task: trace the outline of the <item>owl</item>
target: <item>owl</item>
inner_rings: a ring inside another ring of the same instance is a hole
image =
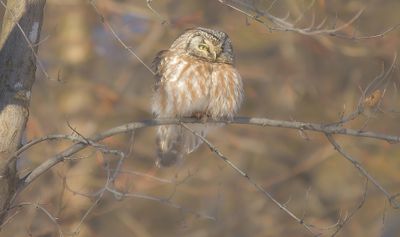
[[[234,55],[231,41],[226,33],[216,30],[199,27],[187,30],[174,41],[168,50],[160,51],[154,59],[153,64],[156,79],[152,104],[152,111],[156,118],[175,118],[190,117],[219,119],[223,118],[230,119],[236,114],[243,100],[243,90],[241,77],[234,65]],[[182,160],[184,156],[197,148],[203,141],[187,129],[179,125],[164,125],[157,128],[157,166],[161,167],[170,166]],[[206,132],[217,125],[205,124],[191,124],[190,128],[202,136],[206,136]]]

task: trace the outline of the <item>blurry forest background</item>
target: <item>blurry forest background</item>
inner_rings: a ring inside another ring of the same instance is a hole
[[[155,168],[155,128],[146,128],[131,134],[119,135],[105,140],[106,144],[130,153],[123,165],[123,172],[117,177],[116,186],[122,192],[132,192],[160,198],[154,201],[138,197],[128,197],[117,200],[111,193],[105,193],[96,207],[92,206],[96,198],[89,198],[79,194],[93,192],[104,186],[106,180],[105,159],[113,159],[90,148],[56,166],[29,186],[19,197],[18,202],[26,201],[39,204],[55,217],[65,236],[73,234],[86,237],[129,236],[310,236],[309,232],[263,196],[250,184],[222,162],[204,145],[189,156],[181,166],[165,169]],[[197,26],[215,28],[227,32],[234,44],[237,67],[243,78],[246,98],[240,112],[240,116],[263,117],[286,120],[328,123],[339,120],[341,113],[350,113],[356,106],[363,90],[381,72],[384,64],[388,69],[400,47],[400,30],[395,30],[382,37],[365,40],[349,40],[322,34],[310,36],[289,32],[271,32],[264,26],[216,0],[154,0],[151,6],[159,13],[160,17],[148,8],[145,0],[97,0],[95,4],[123,41],[129,46],[149,65],[157,52],[168,47],[184,29]],[[124,123],[152,118],[150,107],[153,82],[153,75],[116,40],[88,1],[74,0],[47,0],[39,50],[39,56],[50,78],[38,68],[36,82],[32,91],[31,109],[26,135],[26,141],[50,134],[72,134],[67,122],[81,134],[87,136]],[[209,134],[210,141],[236,164],[292,211],[317,227],[330,227],[357,208],[364,195],[366,201],[337,236],[400,236],[400,212],[390,207],[386,198],[370,184],[366,196],[364,190],[365,180],[352,165],[341,157],[323,135],[309,132],[304,134],[294,130],[243,125],[229,125]],[[342,32],[351,36],[355,31],[360,36],[378,34],[400,22],[400,0],[315,1],[307,12],[310,1],[276,1],[269,12],[282,17],[290,11],[292,20],[305,13],[299,25],[307,26],[315,13],[316,23],[328,16],[328,24],[342,23],[350,19],[361,9],[365,9],[357,21]],[[393,193],[400,192],[400,149],[398,145],[372,139],[338,136],[338,141],[385,187]],[[382,105],[383,110],[373,114],[364,114],[347,126],[394,135],[400,134],[399,119],[399,72],[395,68]],[[58,236],[57,227],[47,215],[32,205],[19,210],[0,232],[0,236]],[[54,154],[70,146],[69,142],[52,141],[38,145],[26,152],[18,164],[21,177]],[[273,1],[247,1],[265,10]],[[178,208],[162,202],[163,197],[179,206]],[[335,228],[320,231],[329,236]]]

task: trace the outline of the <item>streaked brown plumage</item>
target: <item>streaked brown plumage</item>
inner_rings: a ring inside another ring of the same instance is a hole
[[[158,53],[153,63],[156,74],[155,92],[153,97],[152,110],[157,118],[169,118],[198,116],[208,116],[216,119],[233,117],[238,110],[243,99],[243,91],[241,78],[234,65],[234,56],[230,39],[224,32],[203,28],[195,28],[186,31],[176,39],[168,50],[164,50]],[[190,132],[178,125],[159,126],[157,134],[158,154],[157,166],[170,166],[182,159],[184,155],[190,153],[202,143],[201,139],[197,137]],[[204,137],[211,125],[201,124],[191,125],[189,126]]]

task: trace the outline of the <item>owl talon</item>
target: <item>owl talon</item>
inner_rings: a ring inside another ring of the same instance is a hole
[[[206,123],[209,117],[211,117],[208,113],[200,112],[196,112],[192,114],[192,118],[195,118],[199,120],[203,123]]]
[[[202,112],[194,112],[192,115],[192,117],[198,119],[199,120],[204,116]]]

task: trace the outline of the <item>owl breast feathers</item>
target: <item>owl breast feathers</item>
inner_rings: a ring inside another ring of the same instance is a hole
[[[189,29],[176,39],[169,49],[159,52],[153,63],[156,75],[155,91],[152,104],[152,110],[157,118],[170,118],[207,116],[214,119],[225,118],[232,118],[238,110],[243,99],[243,89],[240,75],[234,66],[234,60],[233,51],[230,39],[224,32],[203,28]],[[181,126],[175,125],[159,126],[157,133],[158,157],[157,166],[170,166],[181,160],[183,156],[191,152],[199,146],[202,142],[200,138]],[[213,126],[208,124],[197,124],[189,126],[201,136],[205,136],[207,131]]]

